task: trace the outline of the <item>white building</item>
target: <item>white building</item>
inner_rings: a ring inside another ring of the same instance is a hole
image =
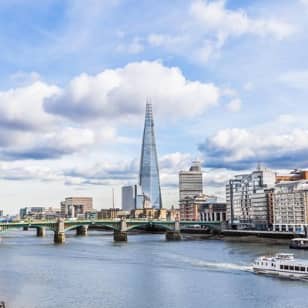
[[[268,169],[259,167],[257,170],[249,174],[238,175],[231,179],[226,186],[227,216],[227,220],[232,224],[245,224],[251,227],[262,228],[267,228],[268,224],[268,212],[267,189],[274,187],[276,179],[276,173]]]
[[[273,196],[273,229],[277,231],[298,231],[303,230],[304,226],[308,223],[307,219],[308,211],[308,180],[300,180],[298,181],[282,182],[276,185]]]
[[[197,162],[193,162],[192,166],[190,167],[189,171],[180,171],[179,174],[179,199],[180,201],[187,197],[188,197],[192,198],[203,193],[203,179],[200,162],[195,161]]]

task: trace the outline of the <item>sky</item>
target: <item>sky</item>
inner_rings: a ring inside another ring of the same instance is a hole
[[[19,208],[27,206],[59,206],[60,201],[69,196],[92,196],[97,209],[111,207],[112,193],[114,188],[116,207],[121,205],[120,186],[137,183],[146,99],[150,99],[153,107],[164,207],[178,204],[178,172],[189,167],[192,160],[202,160],[205,193],[218,195],[220,199],[224,199],[225,182],[234,175],[249,172],[259,163],[280,172],[287,172],[295,168],[308,168],[308,63],[307,59],[308,37],[308,0],[163,0],[90,0],[86,1],[70,0],[0,0],[0,9],[0,207],[7,213],[16,213]]]

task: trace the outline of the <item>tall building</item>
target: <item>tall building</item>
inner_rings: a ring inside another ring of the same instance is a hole
[[[128,186],[123,186],[122,189],[122,210],[126,211],[130,211],[134,209],[140,209],[144,208],[146,199],[147,200],[149,200],[149,198],[145,198],[145,196],[142,191],[140,185],[132,185]]]
[[[257,170],[249,174],[238,175],[231,179],[226,186],[227,214],[227,219],[232,225],[237,224],[244,224],[260,229],[265,229],[268,227],[269,215],[268,198],[267,194],[270,188],[274,187],[276,179],[276,174],[272,171],[268,169],[259,167]]]
[[[122,189],[122,210],[129,211],[133,210],[135,207],[136,194],[135,191],[135,185],[132,185],[128,186],[123,186]]]
[[[148,197],[150,201],[153,208],[159,209],[162,207],[160,183],[158,162],[157,155],[155,138],[154,129],[154,125],[152,109],[152,105],[147,102],[146,107],[144,128],[142,145],[140,166],[139,179],[139,183],[145,196]]]
[[[91,212],[93,209],[93,202],[91,197],[69,197],[64,199],[66,200],[61,202],[61,215],[64,217],[70,218],[81,217],[85,217],[86,212]]]
[[[195,160],[189,170],[190,171],[180,171],[179,176],[179,199],[180,201],[186,198],[187,197],[193,198],[198,195],[202,194],[203,190],[203,179],[200,162],[196,161]]]

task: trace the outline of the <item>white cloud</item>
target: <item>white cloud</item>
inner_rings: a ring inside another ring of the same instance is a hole
[[[240,99],[232,99],[227,105],[227,109],[232,112],[237,112],[241,110],[241,107],[242,103]]]
[[[216,33],[218,38],[225,39],[231,36],[240,36],[244,34],[252,34],[260,36],[265,36],[270,35],[277,39],[283,39],[291,35],[295,30],[293,26],[284,22],[274,19],[270,19],[252,18],[247,15],[245,11],[241,10],[229,10],[225,8],[226,1],[222,0],[213,1],[201,0],[197,0],[192,3],[190,10],[191,14],[203,26],[205,31],[209,32],[212,31]]]
[[[45,108],[48,112],[63,115],[69,118],[88,120],[98,118],[103,118],[108,119],[139,115],[143,115],[146,98],[150,98],[153,103],[155,114],[158,114],[170,117],[191,117],[202,114],[210,107],[217,105],[221,94],[220,88],[211,83],[204,83],[197,81],[191,81],[186,78],[178,67],[167,67],[157,61],[153,62],[143,61],[128,64],[122,68],[106,70],[97,75],[93,76],[85,74],[78,76],[71,81],[67,88],[63,89],[61,93],[46,101]]]
[[[31,129],[29,128],[44,130],[53,122],[55,117],[45,112],[42,106],[44,99],[48,98],[60,92],[60,89],[55,86],[49,85],[38,81],[30,85],[0,92],[0,126],[10,129]]]
[[[194,0],[186,7],[186,11],[181,12],[178,17],[180,26],[175,31],[173,26],[175,21],[172,17],[165,31],[157,32],[153,32],[148,35],[146,40],[151,47],[158,47],[163,48],[174,54],[187,57],[192,61],[201,64],[207,64],[210,59],[214,59],[219,57],[222,49],[228,39],[241,37],[247,35],[278,40],[282,40],[288,38],[298,30],[294,25],[276,18],[266,18],[253,16],[249,16],[243,9],[232,10],[226,8],[226,1],[222,0],[213,1],[201,0]],[[172,22],[172,27],[169,26]]]
[[[308,130],[298,128],[290,129],[286,132],[278,132],[274,130],[250,129],[230,128],[232,129],[221,129],[207,139],[205,143],[200,146],[200,150],[204,153],[205,159],[207,166],[216,168],[247,169],[259,162],[263,162],[273,167],[282,168],[308,167]]]
[[[25,162],[0,162],[0,178],[5,180],[20,181],[28,180],[51,181],[55,181],[64,180],[62,172],[58,170],[55,170],[47,166],[36,165],[30,164],[25,165]]]
[[[279,77],[279,81],[283,83],[287,86],[292,88],[301,89],[308,89],[308,70],[303,70],[301,71],[290,71],[283,74]]]

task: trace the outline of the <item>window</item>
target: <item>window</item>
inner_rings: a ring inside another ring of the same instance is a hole
[[[289,268],[289,266],[288,265],[284,265],[284,270],[288,270]]]
[[[295,266],[295,271],[299,271],[299,267],[297,266]]]
[[[300,271],[305,272],[305,267],[300,267]]]
[[[294,266],[290,266],[290,270],[294,270]]]
[[[283,269],[283,265],[280,265],[280,269]]]

